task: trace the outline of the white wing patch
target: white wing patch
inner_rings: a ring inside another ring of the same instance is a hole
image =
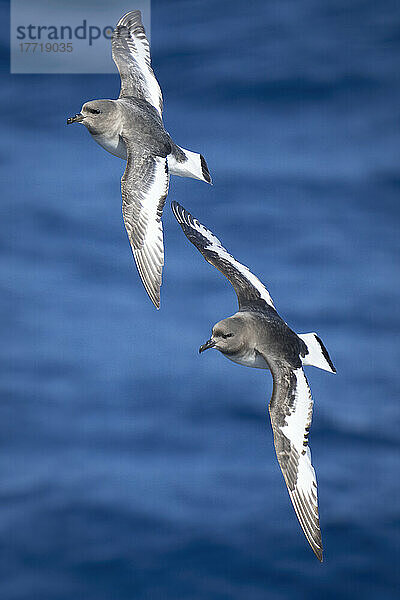
[[[248,267],[238,262],[222,245],[219,239],[196,219],[192,219],[196,228],[210,243],[208,249],[215,252],[222,258],[229,262],[248,280],[250,284],[254,286],[260,294],[262,299],[273,308],[275,308],[271,297],[268,291],[260,281],[248,268]]]
[[[292,372],[296,384],[289,389],[288,403],[283,399],[279,400],[281,417],[276,413],[271,415],[278,460],[288,488],[289,495],[300,523],[305,535],[317,557],[322,561],[322,545],[318,512],[317,482],[315,472],[311,462],[311,455],[308,445],[308,435],[312,417],[313,402],[310,389],[304,371],[300,368]],[[284,425],[277,425],[281,418],[284,418]]]
[[[128,13],[123,16],[118,23],[115,32],[120,31],[124,38],[130,57],[124,56],[121,48],[115,50],[114,59],[119,69],[121,76],[123,70],[125,76],[129,81],[126,82],[127,90],[121,89],[121,95],[132,94],[131,87],[140,87],[144,93],[148,102],[153,105],[161,117],[162,116],[163,100],[160,87],[151,66],[151,61],[150,48],[141,19],[141,12],[137,10]],[[126,68],[125,61],[130,58],[131,62],[131,66],[133,73],[131,77],[126,73]],[[123,35],[123,28],[126,28],[127,35]]]
[[[154,160],[154,168],[148,181],[140,188],[132,188],[124,174],[122,181],[122,190],[123,204],[122,209],[125,226],[139,273],[146,291],[157,309],[160,305],[160,290],[162,282],[162,272],[164,261],[163,231],[161,217],[166,197],[168,192],[169,178],[166,159],[157,156]]]
[[[203,248],[216,254],[224,261],[228,262],[240,275],[242,279],[246,281],[249,285],[256,289],[262,299],[271,307],[275,309],[272,299],[268,291],[256,276],[244,265],[238,262],[222,245],[219,239],[195,218],[190,215],[186,210],[177,203],[173,201],[172,206],[173,212],[179,223],[191,228],[198,232],[209,244],[202,243]],[[200,245],[194,244],[198,247]]]
[[[303,370],[301,368],[294,371],[297,384],[294,393],[294,404],[291,410],[291,414],[286,416],[286,425],[281,428],[282,433],[286,436],[300,455],[305,449],[304,442],[307,443],[308,435],[306,428],[309,428],[311,423],[313,403],[311,393]]]

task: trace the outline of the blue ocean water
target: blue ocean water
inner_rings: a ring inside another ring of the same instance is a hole
[[[167,205],[164,216],[166,255],[161,311],[155,312],[139,281],[121,221],[119,182],[124,164],[95,145],[83,127],[66,128],[65,122],[86,99],[118,95],[118,76],[9,76],[8,3],[2,1],[0,162],[2,171],[0,294],[2,342],[0,349],[0,599],[5,600],[189,600],[398,599],[400,582],[399,332],[400,328],[399,227],[400,8],[397,2],[290,0],[249,2],[196,0],[152,2],[152,62],[165,94],[165,124],[178,144],[205,154],[215,183],[212,188],[194,180],[172,179],[169,195],[215,231],[229,249],[265,282],[282,316],[297,332],[317,331],[328,347],[339,373],[335,377],[310,367],[307,371],[316,403],[310,442],[318,478],[325,561],[321,566],[310,550],[297,523],[274,454],[267,409],[272,385],[268,373],[236,366],[214,352],[199,356],[196,349],[208,338],[212,324],[236,310],[236,299],[229,285],[184,238]]]

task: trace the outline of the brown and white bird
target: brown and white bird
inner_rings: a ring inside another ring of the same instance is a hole
[[[202,254],[206,260],[220,271],[231,283],[238,297],[239,311],[214,325],[211,338],[198,349],[200,353],[210,348],[215,348],[233,362],[250,367],[270,370],[273,378],[273,390],[269,408],[277,458],[295,511],[306,538],[318,559],[322,562],[323,552],[319,519],[316,475],[312,465],[308,439],[312,418],[313,400],[303,366],[311,365],[335,374],[335,368],[323,343],[315,333],[295,334],[278,314],[268,291],[255,275],[232,257],[213,234],[179,204],[173,201],[171,209],[187,238]]]
[[[168,191],[170,174],[198,179],[211,184],[211,177],[204,157],[200,154],[181,148],[173,142],[162,121],[163,98],[160,88],[151,66],[150,48],[141,19],[141,12],[136,10],[125,14],[117,24],[112,37],[112,57],[120,73],[121,87],[119,98],[115,100],[95,100],[84,103],[80,113],[68,119],[67,123],[83,123],[95,141],[110,153],[127,161],[126,168],[121,181],[123,218],[135,261],[145,289],[157,309],[160,305],[160,291],[164,261],[162,213]]]

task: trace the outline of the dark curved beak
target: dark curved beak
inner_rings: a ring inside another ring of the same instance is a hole
[[[82,122],[85,117],[81,114],[83,113],[79,113],[72,117],[67,119],[67,124],[78,123]]]
[[[206,350],[214,347],[216,342],[214,340],[210,339],[206,342],[206,343],[201,346],[200,345],[199,352],[200,354]]]

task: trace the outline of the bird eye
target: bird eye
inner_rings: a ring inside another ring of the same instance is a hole
[[[226,334],[222,334],[222,337],[225,339],[232,337],[233,337],[234,334],[233,333],[230,333]]]
[[[100,114],[101,112],[101,111],[97,109],[87,108],[87,110],[89,113],[96,114]]]

